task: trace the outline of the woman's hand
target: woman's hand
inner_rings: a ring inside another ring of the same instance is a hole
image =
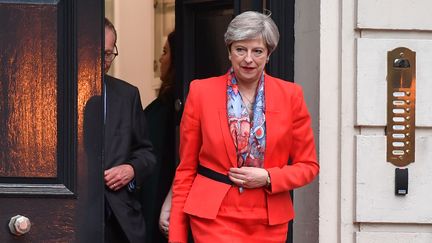
[[[168,238],[169,234],[169,223],[171,206],[172,198],[172,187],[171,187],[165,199],[161,209],[159,221],[159,228],[166,238]]]
[[[170,209],[166,210],[167,209],[162,208],[160,215],[159,222],[159,228],[163,235],[168,239],[169,227]]]
[[[267,186],[267,177],[269,176],[268,171],[262,168],[250,167],[242,167],[240,168],[230,168],[230,170],[228,173],[230,180],[234,182],[237,186],[247,188],[257,188]]]

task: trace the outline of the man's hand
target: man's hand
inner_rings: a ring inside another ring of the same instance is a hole
[[[133,167],[129,164],[123,164],[111,168],[105,171],[104,173],[105,185],[111,189],[111,190],[116,191],[120,189],[129,183],[134,177],[134,171]]]

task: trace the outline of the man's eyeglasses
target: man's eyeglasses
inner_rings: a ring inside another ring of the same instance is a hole
[[[104,57],[105,61],[109,61],[109,62],[113,61],[118,54],[119,54],[118,51],[116,44],[114,47],[114,52],[106,51],[104,53]]]

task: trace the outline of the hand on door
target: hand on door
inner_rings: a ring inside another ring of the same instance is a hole
[[[104,173],[105,185],[111,189],[111,190],[116,191],[120,189],[129,183],[134,177],[134,172],[133,167],[129,164],[123,164],[111,168],[105,171]]]

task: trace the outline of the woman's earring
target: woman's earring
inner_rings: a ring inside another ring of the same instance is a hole
[[[269,61],[269,57],[267,57],[266,62],[267,64]]]
[[[228,56],[229,60],[231,60],[231,55]]]

